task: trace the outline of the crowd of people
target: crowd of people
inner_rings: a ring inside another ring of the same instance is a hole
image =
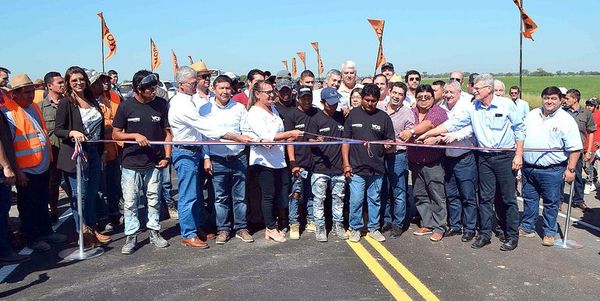
[[[29,248],[41,252],[67,240],[65,235],[53,232],[51,225],[59,219],[58,199],[61,186],[68,196],[73,213],[79,209],[77,199],[81,198],[82,221],[75,213],[75,231],[83,231],[85,249],[108,244],[122,222],[126,238],[120,252],[131,255],[139,247],[138,234],[145,227],[155,248],[168,248],[169,242],[161,236],[161,214],[178,220],[182,245],[197,248],[208,248],[208,238],[220,245],[235,237],[245,242],[254,242],[253,234],[263,227],[265,239],[281,242],[314,232],[316,241],[326,242],[329,236],[358,243],[365,234],[377,241],[400,237],[414,220],[420,227],[412,234],[426,237],[435,242],[457,235],[477,250],[491,243],[493,233],[498,236],[503,252],[516,249],[520,237],[535,237],[540,197],[543,201],[542,245],[551,246],[558,231],[557,216],[563,202],[564,183],[574,182],[573,206],[586,211],[583,195],[594,190],[597,177],[594,166],[599,139],[595,139],[598,101],[592,98],[582,107],[580,91],[550,86],[541,91],[541,107],[531,110],[517,86],[510,87],[507,98],[504,84],[489,74],[470,73],[464,92],[464,73],[453,71],[448,79],[422,85],[420,72],[411,69],[402,78],[391,63],[383,64],[380,74],[358,80],[356,63],[348,61],[327,73],[321,88],[312,72],[305,69],[296,83],[286,69],[274,74],[257,69],[248,72],[246,84],[230,74],[213,77],[203,61],[176,69],[177,93],[169,99],[156,74],[143,69],[135,73],[132,80],[133,92],[122,96],[118,84],[118,73],[111,69],[107,74],[72,66],[63,74],[49,71],[43,80],[32,81],[26,74],[14,74],[0,66],[0,180],[0,263],[16,263],[30,259],[12,251],[8,222],[12,186],[16,187],[20,229]],[[179,187],[177,201],[171,196],[172,167]],[[524,210],[520,218],[516,193],[523,196]],[[139,204],[145,204],[147,217],[138,217]],[[77,185],[77,167],[81,173],[81,186]],[[80,167],[74,162],[79,154],[83,160]],[[584,161],[588,179],[583,178]]]

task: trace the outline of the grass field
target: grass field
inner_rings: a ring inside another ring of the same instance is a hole
[[[551,86],[566,87],[567,89],[576,88],[582,93],[581,104],[584,105],[586,100],[592,97],[600,97],[600,76],[588,75],[590,76],[523,76],[523,99],[529,102],[531,108],[539,107],[541,103],[541,91],[546,87]],[[498,79],[503,81],[506,87],[505,96],[508,96],[509,88],[514,85],[518,85],[519,78],[518,77],[498,77]],[[425,83],[430,83],[437,79],[426,78],[422,81]],[[466,91],[466,85],[462,88]]]

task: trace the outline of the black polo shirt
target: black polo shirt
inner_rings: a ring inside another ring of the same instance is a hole
[[[341,144],[335,145],[321,145],[312,147],[313,161],[313,172],[330,175],[338,175],[343,174],[341,152]],[[329,116],[322,111],[319,111],[311,120],[308,132],[325,136],[338,137],[342,137],[344,129],[345,118],[342,112],[336,111],[333,116]],[[323,141],[337,141],[333,139],[326,139]]]
[[[299,130],[307,132],[311,122],[312,117],[316,115],[320,111],[316,108],[312,107],[308,112],[304,112],[297,108],[293,109],[290,109],[284,121],[285,131],[295,130]],[[294,151],[296,163],[301,167],[309,170],[312,166],[312,154],[310,146],[294,146]],[[301,138],[295,141],[308,141],[309,138],[313,138],[313,136],[307,135]]]

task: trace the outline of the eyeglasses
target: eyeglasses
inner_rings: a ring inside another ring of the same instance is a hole
[[[475,87],[474,85],[473,90],[476,91],[480,91],[480,90],[485,88],[487,87],[491,88],[491,86],[487,85],[485,86]]]
[[[422,100],[426,101],[431,99],[432,97],[428,95],[420,95],[422,96],[417,96],[416,99],[418,100]]]
[[[202,79],[210,79],[211,77],[211,75],[209,74],[202,74],[204,75],[200,75],[198,76]]]
[[[517,95],[520,93],[518,92],[509,92],[510,95]]]
[[[418,77],[410,77],[409,76],[408,81],[420,81],[420,78]]]
[[[273,96],[275,95],[274,90],[257,90],[257,92],[261,92],[264,93],[269,96]]]
[[[197,86],[198,82],[196,81],[192,82],[185,82],[181,84],[187,84],[193,87]]]

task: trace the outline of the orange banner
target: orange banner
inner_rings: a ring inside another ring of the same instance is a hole
[[[538,27],[536,23],[531,19],[523,8],[520,0],[513,0],[513,1],[520,11],[523,25],[523,33],[522,31],[523,36],[532,40],[533,40],[532,34],[536,31]]]
[[[368,19],[368,21],[371,25],[375,32],[379,41],[381,42],[383,35],[384,25],[385,21],[384,20],[372,19]]]
[[[111,33],[106,24],[102,12],[100,12],[96,14],[100,19],[101,20],[102,32],[102,39],[108,48],[109,51],[107,55],[104,59],[105,61],[111,58],[116,52],[117,45],[113,34]]]
[[[306,69],[306,57],[305,52],[297,52],[298,57],[299,57],[302,62],[302,63],[305,71]]]
[[[318,73],[319,75],[317,76],[321,77],[319,76],[324,72],[324,68],[322,60],[320,53],[318,42],[311,42],[311,45],[315,50],[317,54]]]
[[[153,73],[155,70],[160,66],[161,62],[158,49],[151,37],[150,41],[151,47],[151,69]]]
[[[384,53],[383,54],[383,49],[382,44],[379,44],[378,56],[376,64],[376,69],[380,68],[382,65],[386,63],[386,59]]]
[[[188,57],[190,61],[190,65],[194,64],[192,57],[193,56],[188,55]]]
[[[297,70],[296,59],[295,57],[293,58],[292,59],[292,70],[291,72],[292,78],[295,78],[297,74]]]
[[[177,57],[173,49],[171,49],[172,53],[173,67],[173,71],[175,75],[176,73],[179,68],[178,61],[177,62]]]
[[[287,60],[283,60],[282,63],[283,64],[285,69],[288,70],[288,61]]]

